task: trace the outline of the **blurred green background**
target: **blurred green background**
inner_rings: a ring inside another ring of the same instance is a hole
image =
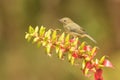
[[[47,56],[43,47],[41,48],[37,48],[36,45],[29,43],[24,39],[25,33],[28,29],[29,24],[30,25],[34,26],[39,26],[43,25],[48,27],[46,28],[58,28],[63,29],[61,24],[58,22],[58,18],[59,19],[66,16],[72,18],[75,22],[84,27],[89,34],[96,40],[97,40],[98,44],[97,44],[100,48],[99,52],[97,57],[99,58],[103,55],[108,55],[115,68],[114,69],[104,68],[104,76],[105,80],[120,80],[120,75],[119,77],[120,69],[120,61],[119,63],[120,57],[120,4],[120,0],[0,0],[0,80],[92,80],[93,77],[90,77],[90,79],[86,78],[82,73],[79,67],[71,66],[68,62],[67,60],[63,61],[59,60],[54,54],[51,58]],[[94,46],[95,44],[90,43]],[[90,42],[88,39],[88,43]]]

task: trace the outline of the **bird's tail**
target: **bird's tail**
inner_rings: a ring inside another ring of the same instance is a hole
[[[95,40],[90,36],[88,34],[84,34],[84,36],[88,38],[95,43],[97,43],[96,40]]]

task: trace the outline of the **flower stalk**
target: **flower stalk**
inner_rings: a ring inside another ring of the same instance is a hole
[[[84,41],[85,42],[80,42],[79,38],[78,37],[74,38],[70,38],[72,37],[70,35],[63,32],[62,34],[58,34],[58,30],[54,30],[52,29],[46,30],[46,28],[42,26],[39,29],[38,25],[36,28],[35,26],[35,30],[32,26],[29,26],[29,29],[27,33],[26,31],[25,39],[28,41],[33,40],[31,41],[34,41],[32,42],[37,44],[37,46],[44,46],[46,48],[46,52],[48,56],[52,56],[52,49],[56,49],[55,50],[57,54],[59,59],[64,60],[66,56],[68,57],[68,61],[73,65],[79,64],[79,67],[80,65],[82,71],[85,76],[89,76],[91,72],[94,73],[94,77],[95,79],[93,80],[103,80],[102,73],[103,72],[102,68],[104,67],[108,67],[112,68],[113,67],[111,62],[107,59],[106,60],[106,56],[101,57],[101,59],[95,59],[95,57],[98,51],[98,47],[96,47],[96,46],[92,48],[93,47],[89,45]],[[83,62],[80,62],[81,61]]]

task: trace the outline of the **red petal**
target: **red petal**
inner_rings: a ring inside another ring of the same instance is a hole
[[[62,51],[62,52],[66,52],[66,48],[64,48],[64,47],[61,43],[60,48]]]
[[[94,75],[95,80],[103,80],[102,71],[103,73],[102,69],[97,69]]]
[[[88,45],[89,46],[84,46],[84,50],[86,51],[90,51],[91,49],[92,48]]]
[[[75,41],[75,39],[71,39],[68,41],[73,42]]]
[[[86,64],[86,68],[91,69],[93,68],[93,64],[92,66],[91,62],[87,62]]]
[[[86,51],[87,50],[87,46],[84,46],[84,50]]]
[[[63,47],[62,52],[66,52],[66,49],[64,48]]]
[[[103,63],[103,64],[105,67],[109,67],[113,68],[113,66],[111,62],[109,60],[105,59]]]
[[[74,58],[78,58],[78,54],[74,52],[72,55]]]

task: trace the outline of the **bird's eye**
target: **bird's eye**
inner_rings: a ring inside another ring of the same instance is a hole
[[[66,22],[66,20],[63,21]]]

